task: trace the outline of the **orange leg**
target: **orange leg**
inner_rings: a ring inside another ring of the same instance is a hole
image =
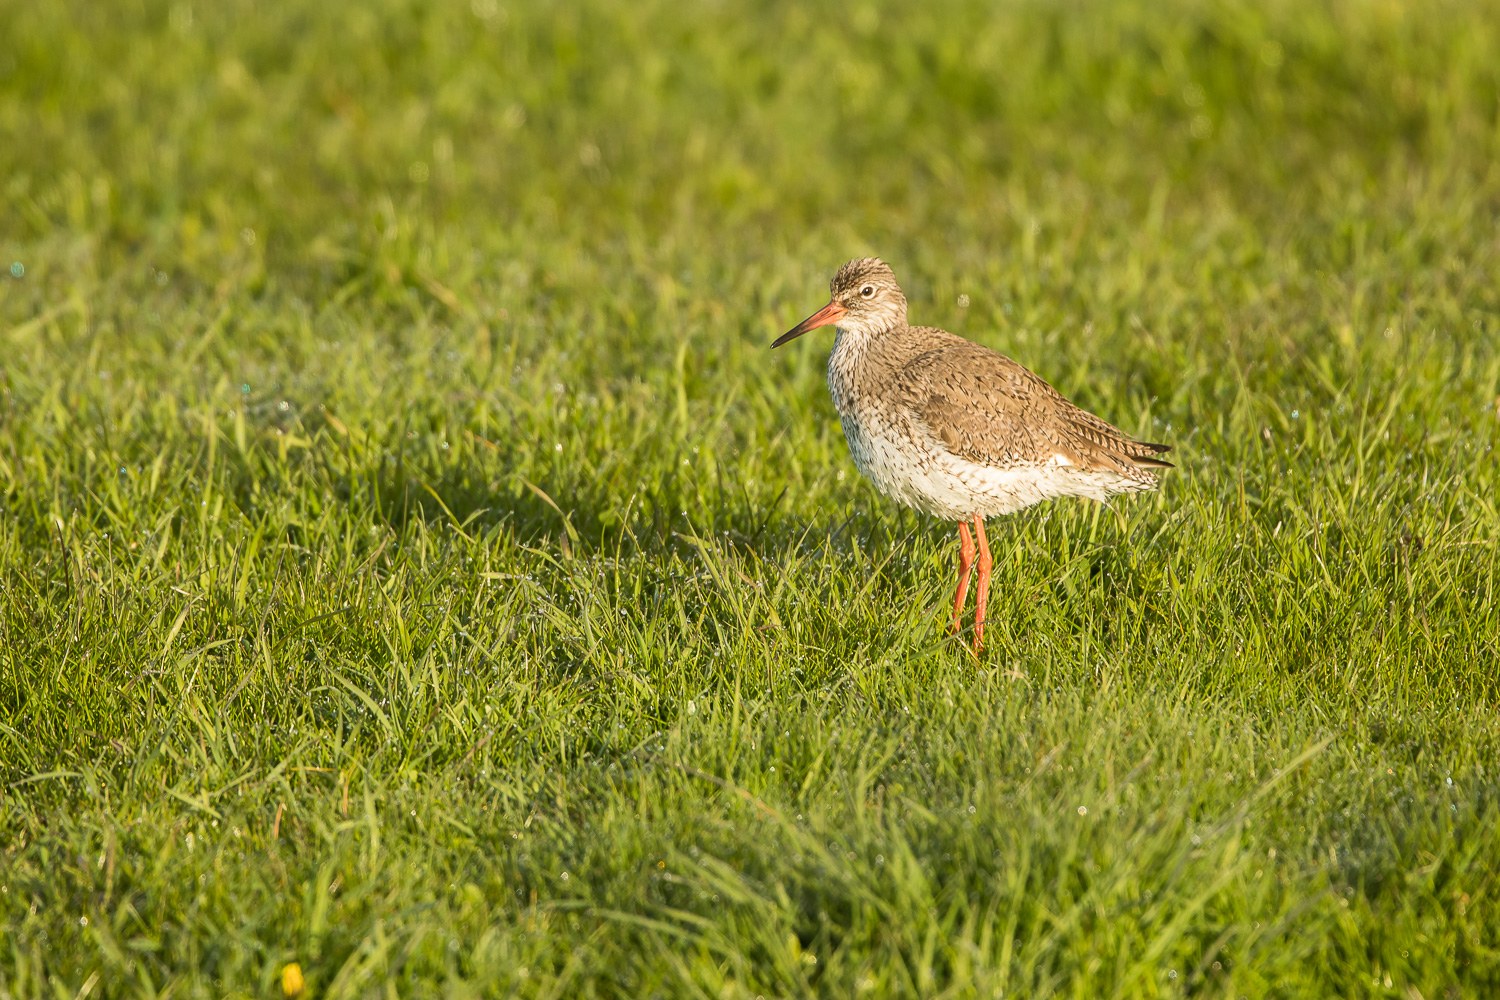
[[[952,630],[955,635],[960,634],[961,628],[960,620],[968,588],[970,575],[974,560],[975,550],[966,522],[959,522],[960,543],[959,564],[959,579],[954,599]]]
[[[987,610],[987,605],[992,563],[991,553],[987,541],[982,517],[976,514],[973,521],[975,534],[978,545],[978,572],[974,637],[974,650],[976,654],[982,649],[982,639]]]

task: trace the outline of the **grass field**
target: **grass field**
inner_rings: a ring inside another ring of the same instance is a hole
[[[945,0],[934,4],[444,2],[0,3],[0,282],[0,997],[275,997],[292,962],[314,997],[1488,997],[1500,994],[1500,512],[1500,8],[1494,2]],[[978,660],[943,637],[956,549],[952,530],[880,498],[852,466],[822,378],[831,333],[770,353],[769,341],[818,306],[839,263],[872,252],[895,265],[916,319],[1000,348],[1127,431],[1174,446],[1162,491],[1114,506],[1060,501],[991,525],[997,568],[986,651]]]

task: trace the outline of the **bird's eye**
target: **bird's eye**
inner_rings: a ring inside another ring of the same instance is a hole
[[[875,287],[872,285],[865,285],[860,289],[860,294],[863,298],[868,299],[872,298],[875,293]]]

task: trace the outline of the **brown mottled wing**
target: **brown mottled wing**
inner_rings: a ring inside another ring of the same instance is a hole
[[[953,341],[919,355],[902,366],[899,381],[906,403],[952,453],[973,462],[996,467],[1048,463],[1059,454],[1075,467],[1120,473],[1133,478],[1141,475],[1140,470],[1173,467],[1155,455],[1170,450],[1168,446],[1137,441],[1103,420],[1069,402],[1042,379],[1009,358],[956,337]]]

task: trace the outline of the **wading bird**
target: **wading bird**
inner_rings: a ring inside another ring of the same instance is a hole
[[[820,326],[835,325],[837,332],[828,366],[828,383],[855,465],[881,492],[921,512],[958,523],[960,549],[952,628],[958,634],[977,545],[978,573],[973,644],[976,654],[982,646],[992,560],[984,530],[984,519],[1011,513],[1053,497],[1078,496],[1104,501],[1114,494],[1146,491],[1156,487],[1156,471],[1173,467],[1158,456],[1170,446],[1138,441],[1065,399],[1041,378],[1009,358],[943,330],[909,325],[906,299],[890,267],[876,257],[847,262],[831,280],[831,302],[774,341],[776,348]]]

